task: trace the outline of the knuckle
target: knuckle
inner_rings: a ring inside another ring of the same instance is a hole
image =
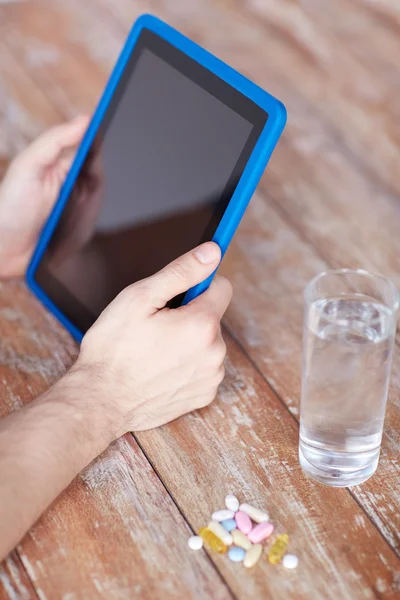
[[[171,276],[181,281],[187,281],[190,271],[187,262],[182,260],[178,260],[169,267],[168,269]]]
[[[203,314],[198,316],[197,325],[200,338],[207,347],[213,344],[220,331],[220,325],[219,321],[217,317],[211,313],[201,313]]]
[[[224,379],[225,377],[225,369],[224,365],[221,365],[217,373],[217,377],[216,378],[218,383],[216,384],[219,385],[220,385]]]
[[[221,337],[221,340],[218,346],[218,355],[219,363],[221,364],[224,360],[226,356],[227,352],[227,347],[225,342]]]
[[[139,282],[133,284],[127,287],[123,292],[123,293],[130,304],[143,303],[148,302],[151,296],[151,286],[149,280],[146,279]]]
[[[221,339],[216,343],[210,351],[210,363],[214,368],[219,369],[223,362],[225,358],[226,354],[226,346],[225,342]]]
[[[202,397],[198,404],[198,409],[206,408],[208,406],[212,403],[215,398],[216,394],[216,390],[212,390],[211,392],[207,394]]]

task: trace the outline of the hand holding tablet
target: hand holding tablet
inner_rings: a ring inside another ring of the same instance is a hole
[[[150,429],[168,422],[189,411],[201,408],[211,403],[224,376],[223,363],[227,349],[221,334],[220,321],[231,299],[232,287],[226,279],[218,276],[207,291],[188,305],[169,311],[161,310],[169,300],[210,275],[220,262],[220,253],[216,244],[206,243],[179,258],[146,280],[135,283],[122,291],[101,314],[96,323],[85,335],[77,362],[73,370],[86,386],[93,382],[92,400],[101,403],[100,411],[108,411],[115,438],[131,430],[136,431]],[[113,403],[109,402],[110,395],[117,400]]]
[[[128,285],[150,276],[178,257],[204,241],[214,240],[224,253],[237,227],[285,124],[285,109],[280,102],[166,24],[151,16],[143,16],[134,25],[81,145],[55,207],[43,232],[27,274],[28,285],[79,341],[107,305]],[[208,288],[213,273],[206,280],[177,295],[168,305],[175,307],[188,302]]]

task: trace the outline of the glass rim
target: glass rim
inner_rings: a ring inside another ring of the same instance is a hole
[[[329,275],[358,275],[370,280],[379,280],[390,288],[393,294],[393,301],[389,307],[386,302],[385,305],[393,314],[396,314],[400,305],[400,297],[398,289],[390,279],[382,275],[376,274],[364,269],[342,268],[337,269],[328,269],[319,273],[311,279],[304,289],[304,298],[307,303],[311,301],[310,294],[311,290],[315,287],[316,283]]]

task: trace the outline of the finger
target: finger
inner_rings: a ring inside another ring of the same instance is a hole
[[[228,279],[221,276],[216,276],[208,290],[196,298],[185,307],[184,307],[187,311],[212,313],[220,320],[228,307],[232,298],[232,286]]]
[[[218,245],[212,242],[207,242],[177,259],[147,280],[151,294],[151,300],[153,307],[159,309],[164,307],[169,300],[186,291],[205,280],[217,267],[221,258],[221,253]]]
[[[75,153],[71,153],[67,155],[69,156],[62,156],[59,160],[58,165],[57,163],[57,168],[62,176],[65,178],[65,177],[68,173],[72,165],[73,161],[75,157]]]
[[[89,116],[80,116],[70,122],[55,126],[45,132],[41,135],[25,150],[23,158],[30,161],[37,166],[46,166],[51,164],[58,158],[62,151],[77,146],[81,140],[88,125],[89,121]]]

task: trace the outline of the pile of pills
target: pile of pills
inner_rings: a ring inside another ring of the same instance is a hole
[[[213,513],[208,526],[200,529],[198,536],[191,536],[188,541],[189,549],[198,550],[202,548],[204,543],[211,550],[221,553],[228,553],[229,559],[233,562],[242,562],[246,568],[251,568],[259,561],[263,550],[262,542],[270,538],[274,530],[274,526],[270,521],[267,513],[247,503],[239,504],[239,500],[232,494],[228,494],[225,499],[226,508]],[[285,568],[294,569],[298,566],[298,556],[286,553],[289,542],[289,537],[286,533],[277,536],[267,552],[269,562],[273,564],[282,563]]]

